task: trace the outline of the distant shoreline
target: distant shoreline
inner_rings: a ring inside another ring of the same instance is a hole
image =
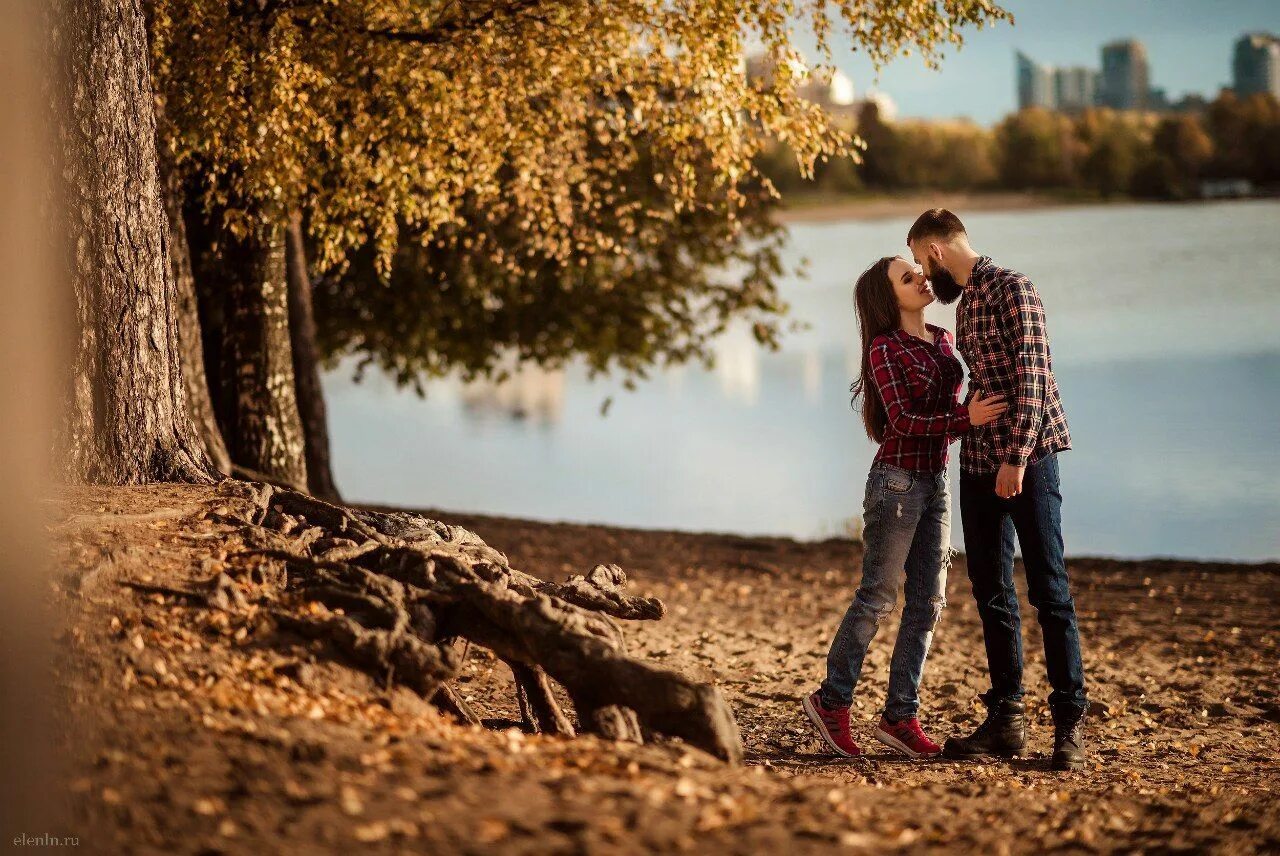
[[[1150,200],[1121,197],[1108,198],[1041,192],[924,192],[912,194],[867,196],[800,196],[782,204],[778,217],[784,225],[798,223],[818,224],[845,221],[869,221],[895,219],[912,219],[927,208],[944,207],[959,213],[1021,211],[1074,207],[1094,207],[1116,205],[1146,205],[1167,206],[1275,200],[1276,195],[1180,200]]]
[[[799,537],[783,534],[744,533],[725,530],[634,525],[585,520],[516,516],[470,511],[454,511],[408,505],[358,502],[352,507],[385,513],[407,513],[450,522],[478,532],[482,530],[515,533],[508,541],[525,543],[537,533],[560,540],[581,538],[606,544],[631,538],[641,541],[667,542],[681,540],[707,546],[718,545],[755,552],[780,551],[802,551],[832,546],[852,550],[862,541],[845,535]],[[1135,569],[1150,572],[1205,570],[1217,572],[1261,572],[1280,575],[1280,559],[1201,558],[1160,554],[1142,555],[1070,553],[1067,560],[1109,570]],[[967,556],[962,549],[953,554],[959,559]]]
[[[1103,200],[1066,197],[1040,193],[999,192],[983,193],[939,192],[888,196],[805,198],[783,205],[779,217],[781,223],[824,223],[848,220],[878,220],[902,218],[912,218],[928,208],[943,207],[959,212],[1033,210],[1089,204],[1106,204]]]

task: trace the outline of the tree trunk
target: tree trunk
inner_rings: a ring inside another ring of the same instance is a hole
[[[314,495],[332,502],[339,502],[340,498],[332,474],[326,408],[321,384],[312,297],[312,284],[307,265],[305,245],[300,217],[296,214],[290,218],[288,229],[288,245],[289,321],[298,407],[302,421],[309,491]]]
[[[143,11],[139,0],[67,0],[59,20],[66,102],[62,126],[63,187],[78,324],[74,337],[72,388],[63,434],[65,475],[115,485],[164,480],[210,481],[215,474],[187,410],[178,339],[175,286],[169,266],[168,227],[157,170],[155,119]]]
[[[210,459],[221,473],[230,474],[232,470],[230,455],[214,413],[206,370],[202,333],[189,245],[183,212],[183,190],[170,155],[159,146],[159,163],[170,237],[170,264],[176,287],[178,336],[185,392],[189,412]]]
[[[222,241],[224,266],[227,279],[222,376],[226,417],[224,427],[232,462],[275,481],[306,490],[307,478],[302,429],[297,403],[289,322],[284,223],[259,211],[251,211],[248,220],[254,231],[240,239],[224,228]]]

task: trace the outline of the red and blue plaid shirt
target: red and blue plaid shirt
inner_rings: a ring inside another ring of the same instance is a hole
[[[946,469],[948,444],[970,428],[967,407],[957,403],[957,395],[963,380],[963,370],[955,354],[953,336],[943,328],[927,325],[934,338],[933,343],[926,342],[901,329],[875,337],[870,346],[871,379],[887,414],[887,428],[875,461],[921,473],[940,473]]]
[[[994,473],[1004,463],[1023,466],[1070,447],[1069,429],[1054,376],[1043,306],[1035,286],[1022,274],[996,266],[988,256],[978,259],[957,308],[957,334],[960,352],[970,371],[969,396],[1003,395],[1010,408],[995,420],[965,433],[961,446],[961,466],[964,471],[977,474]]]

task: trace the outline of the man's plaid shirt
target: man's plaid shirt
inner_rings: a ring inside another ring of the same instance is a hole
[[[1054,376],[1042,302],[1034,285],[1021,273],[996,266],[988,256],[977,261],[957,308],[957,334],[959,349],[970,370],[969,395],[1003,395],[1010,408],[993,422],[972,429],[962,437],[961,466],[965,472],[980,474],[996,472],[1003,463],[1023,466],[1070,447],[1069,429]]]
[[[932,345],[900,329],[875,337],[870,346],[870,366],[876,393],[866,390],[863,394],[878,394],[886,410],[887,424],[875,461],[922,473],[942,473],[946,468],[948,445],[969,428],[967,406],[957,403],[957,394],[963,381],[963,369],[955,356],[953,337],[945,329],[926,325],[934,340]]]

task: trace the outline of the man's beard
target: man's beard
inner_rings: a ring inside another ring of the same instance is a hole
[[[947,269],[935,263],[932,270],[929,274],[929,279],[934,295],[940,303],[947,305],[956,301],[963,294],[963,288]]]

